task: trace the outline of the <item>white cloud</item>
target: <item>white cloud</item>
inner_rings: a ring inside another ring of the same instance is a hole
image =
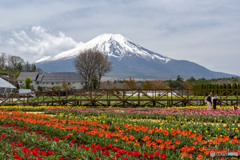
[[[36,60],[40,59],[44,57],[48,57],[53,56],[64,51],[71,49],[78,46],[82,44],[82,42],[78,42],[74,41],[71,37],[67,37],[63,32],[59,32],[59,34],[57,35],[50,34],[49,31],[44,28],[40,26],[34,26],[29,33],[26,33],[26,31],[22,30],[18,32],[14,31],[13,34],[12,38],[8,39],[8,44],[16,49],[16,52],[27,53],[31,58],[32,62]]]

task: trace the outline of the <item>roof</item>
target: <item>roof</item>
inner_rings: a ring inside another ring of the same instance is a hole
[[[40,74],[37,79],[36,81],[42,81],[43,75],[44,77],[44,74]]]
[[[12,84],[1,78],[0,79],[0,88],[13,88],[11,89],[15,88],[16,88],[16,87],[12,85]]]
[[[24,80],[27,78],[25,77],[30,77],[32,81],[33,79],[35,82],[39,74],[39,72],[21,72],[20,75],[19,75],[17,80],[19,81],[20,80]]]
[[[81,75],[74,72],[54,72],[52,73],[45,73],[45,74],[42,79],[42,82],[64,82],[62,81],[71,82],[83,82],[84,80],[82,76]]]

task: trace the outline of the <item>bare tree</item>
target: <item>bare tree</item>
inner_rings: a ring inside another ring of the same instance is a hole
[[[166,89],[168,86],[168,84],[160,80],[153,80],[151,81],[152,85],[152,88],[155,89]]]
[[[136,89],[137,87],[137,83],[134,78],[129,77],[129,80],[125,80],[124,78],[125,86],[127,88],[132,89]]]
[[[9,55],[8,58],[8,68],[11,68],[12,70],[17,69],[21,70],[24,64],[24,60],[20,57],[19,56],[15,56]]]
[[[3,52],[4,53],[0,53],[0,70],[3,70],[5,67],[7,59],[7,54]]]
[[[107,72],[110,72],[106,69],[106,65],[107,67],[109,62],[108,59],[106,63],[105,59],[103,59],[107,57],[102,53],[99,51],[95,49],[90,49],[79,53],[79,54],[75,60],[74,60],[73,64],[76,69],[80,75],[82,75],[85,81],[87,88],[89,88],[92,80],[94,76],[97,76],[99,80],[100,80],[102,76]],[[99,78],[100,76],[100,79]]]
[[[99,55],[101,56],[100,65],[96,70],[96,75],[98,78],[98,88],[100,88],[100,84],[102,76],[105,75],[105,74],[110,72],[113,68],[112,62],[110,60],[109,62],[109,57],[103,54]]]

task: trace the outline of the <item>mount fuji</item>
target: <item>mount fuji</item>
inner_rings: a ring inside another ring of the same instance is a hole
[[[134,43],[130,40],[119,34],[102,34],[91,40],[85,43],[80,44],[75,48],[61,53],[57,55],[52,57],[50,56],[42,58],[34,62],[38,68],[39,67],[46,72],[74,72],[76,71],[73,65],[73,61],[80,52],[89,49],[94,48],[109,56],[111,61],[113,62],[114,69],[109,73],[105,76],[111,77],[128,78],[128,77],[141,78],[148,78],[155,79],[153,78],[168,79],[173,79],[180,75],[184,78],[188,78],[193,75],[196,78],[210,78],[235,77],[235,75],[228,74],[219,72],[215,72],[211,71],[204,67],[192,62],[184,60],[175,60],[149,50],[138,45]]]

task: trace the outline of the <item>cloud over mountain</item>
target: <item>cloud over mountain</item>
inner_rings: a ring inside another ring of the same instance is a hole
[[[71,49],[76,47],[82,44],[82,42],[78,42],[74,41],[71,37],[67,37],[63,32],[59,32],[58,35],[51,34],[48,30],[40,26],[33,26],[30,31],[28,29],[27,31],[23,30],[19,31],[20,32],[13,31],[13,33],[12,37],[7,40],[8,44],[13,47],[17,50],[21,52],[31,54],[29,55],[33,57],[33,60],[40,59],[38,58],[50,57],[55,55],[63,51]]]

